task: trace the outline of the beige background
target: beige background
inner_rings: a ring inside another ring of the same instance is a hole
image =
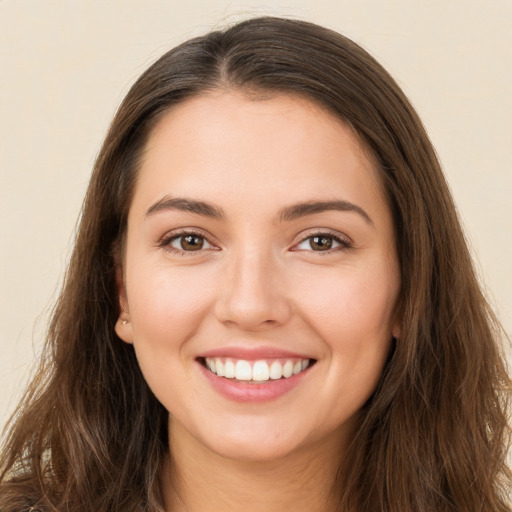
[[[512,0],[334,0],[255,2],[216,0],[187,1],[127,0],[0,0],[0,426],[4,423],[17,400],[40,350],[50,305],[56,294],[70,251],[72,234],[92,165],[110,119],[130,84],[156,57],[177,43],[223,23],[256,14],[277,14],[304,18],[333,28],[355,39],[379,59],[398,80],[420,113],[438,151],[456,199],[487,292],[509,334],[512,328]]]

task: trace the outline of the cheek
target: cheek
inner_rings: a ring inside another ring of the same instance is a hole
[[[389,271],[369,268],[350,268],[346,266],[328,272],[311,272],[301,277],[301,291],[294,294],[300,298],[300,307],[309,323],[328,340],[332,342],[352,340],[359,343],[369,338],[384,336],[386,340],[391,337],[392,316],[398,293],[397,281]]]
[[[383,273],[349,269],[345,267],[329,277],[317,275],[315,280],[311,275],[303,281],[308,293],[302,293],[300,307],[308,326],[321,341],[324,350],[323,354],[327,363],[322,384],[317,391],[318,401],[327,405],[320,414],[323,424],[333,426],[344,421],[362,407],[374,391],[381,376],[390,347],[394,306],[398,292],[396,280],[388,277]]]
[[[133,267],[131,275],[127,275],[127,282],[131,283],[128,293],[128,299],[135,340],[143,339],[148,343],[178,344],[185,340],[196,328],[205,314],[212,308],[212,279],[206,269],[198,267],[182,267],[172,268],[157,263],[153,264],[149,263],[142,269]]]
[[[172,268],[160,262],[148,263],[141,265],[134,265],[127,268],[126,281],[131,284],[127,291],[130,316],[133,330],[133,343],[139,365],[146,381],[157,398],[167,410],[179,416],[186,410],[186,397],[193,393],[197,385],[191,372],[191,349],[188,342],[194,335],[211,308],[211,287],[206,287],[205,283],[211,282],[199,268],[186,267]]]

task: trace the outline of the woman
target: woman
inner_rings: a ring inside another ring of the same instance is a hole
[[[500,330],[480,291],[451,198],[432,147],[414,110],[390,76],[361,48],[341,35],[305,22],[259,17],[187,42],[164,55],[140,77],[120,106],[96,163],[66,281],[50,326],[45,360],[12,422],[2,457],[1,512],[32,510],[117,511],[135,510],[202,511],[212,510],[425,511],[509,511],[511,475],[506,465],[510,384],[498,349]]]

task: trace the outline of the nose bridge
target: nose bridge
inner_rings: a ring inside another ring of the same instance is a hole
[[[285,322],[290,314],[290,309],[285,296],[285,291],[280,284],[282,277],[282,270],[270,247],[258,247],[248,244],[235,251],[227,263],[225,287],[219,299],[218,308],[218,317],[221,321],[236,324],[240,327],[247,330],[255,330]]]

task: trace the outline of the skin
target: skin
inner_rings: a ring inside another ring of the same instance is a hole
[[[375,389],[385,362],[392,336],[399,337],[400,327],[396,312],[400,281],[391,214],[375,166],[352,131],[333,115],[309,100],[288,94],[256,99],[231,91],[218,91],[190,99],[172,109],[161,119],[151,134],[129,212],[126,249],[118,279],[121,314],[115,330],[126,343],[133,343],[142,372],[156,396],[170,413],[169,428],[173,465],[164,472],[163,494],[167,506],[186,511],[231,510],[335,510],[331,489],[338,468],[358,422],[358,411]],[[260,344],[306,354],[316,361],[298,385],[284,396],[262,403],[239,403],[217,394],[202,374],[196,357],[205,351],[227,346],[252,347]],[[175,209],[148,210],[165,197],[179,197],[212,203],[225,214],[222,220]],[[280,211],[298,202],[346,200],[362,211],[327,210],[283,221]],[[179,231],[188,227],[205,239],[201,250],[183,251]],[[328,251],[319,250],[308,237],[325,232],[339,239]],[[177,492],[170,492],[170,480]]]

